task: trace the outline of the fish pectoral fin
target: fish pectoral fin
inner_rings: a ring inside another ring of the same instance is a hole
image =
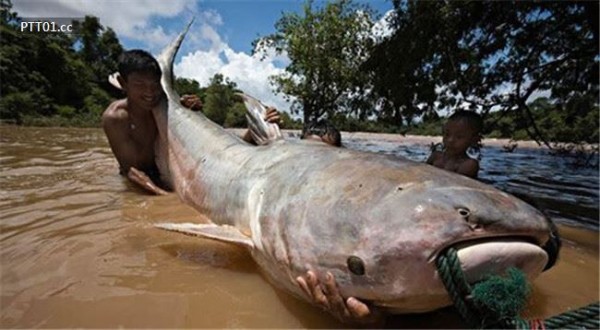
[[[254,247],[251,237],[245,235],[236,227],[228,225],[204,224],[182,223],[163,223],[159,224],[155,224],[154,226],[161,229],[177,232],[193,236],[198,236],[240,245],[250,248]]]
[[[253,97],[243,93],[236,93],[243,99],[246,109],[246,117],[251,137],[255,141],[257,145],[266,145],[272,142],[283,138],[279,126],[276,124],[267,122],[265,117],[267,112],[266,107],[259,101]]]

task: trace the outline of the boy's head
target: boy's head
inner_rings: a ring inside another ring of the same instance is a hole
[[[332,125],[326,121],[319,121],[311,123],[304,127],[302,132],[301,139],[306,139],[317,138],[323,142],[336,147],[341,147],[341,135],[339,131]]]
[[[144,108],[153,108],[159,101],[162,93],[162,89],[160,85],[161,71],[159,64],[153,56],[144,50],[134,49],[123,53],[119,59],[118,69],[119,73],[118,82],[127,95],[129,101],[136,106]]]
[[[446,151],[452,154],[463,154],[468,148],[477,146],[481,138],[481,132],[483,128],[483,121],[480,115],[473,111],[469,111],[459,110],[449,117],[449,118],[443,129],[443,141]]]
[[[160,80],[161,70],[159,65],[155,58],[149,52],[139,49],[133,49],[122,53],[119,58],[118,70],[121,77],[127,80],[129,75],[134,72],[148,73]]]

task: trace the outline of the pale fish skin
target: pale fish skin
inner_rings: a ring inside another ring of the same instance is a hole
[[[501,272],[511,265],[521,267],[531,280],[538,276],[549,258],[540,247],[548,240],[550,233],[549,221],[538,210],[508,194],[472,179],[399,157],[332,147],[318,142],[287,141],[277,136],[264,146],[251,146],[198,113],[191,112],[180,105],[178,96],[172,87],[172,63],[185,32],[158,57],[163,73],[162,83],[169,103],[155,109],[160,138],[157,148],[160,168],[181,199],[212,220],[214,224],[160,224],[161,228],[244,245],[272,283],[306,301],[312,302],[296,283],[296,278],[312,269],[322,276],[328,272],[333,274],[344,297],[352,296],[393,313],[426,312],[449,305],[451,301],[438,275],[434,260],[441,250],[458,242],[467,242],[459,252],[463,269],[469,279],[475,281],[490,272]],[[244,97],[248,107],[261,107],[251,97]]]

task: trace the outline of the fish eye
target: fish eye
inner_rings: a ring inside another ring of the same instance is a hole
[[[365,268],[364,263],[362,259],[356,256],[349,256],[347,260],[347,264],[348,268],[353,274],[358,275],[364,275],[365,273]]]
[[[470,210],[466,208],[462,207],[458,208],[457,209],[459,213],[462,217],[466,218],[470,216]]]

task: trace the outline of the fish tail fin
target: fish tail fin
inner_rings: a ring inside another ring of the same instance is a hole
[[[158,56],[157,61],[159,64],[162,74],[161,83],[165,92],[170,99],[175,100],[179,100],[179,96],[176,92],[173,87],[174,83],[174,78],[172,69],[174,60],[177,53],[184,39],[195,19],[195,17],[193,17],[184,29],[172,43]]]
[[[246,117],[250,133],[254,141],[259,145],[265,145],[283,138],[279,126],[276,124],[266,122],[265,117],[267,110],[265,106],[259,101],[253,97],[243,93],[237,93],[237,95],[241,96],[244,102],[246,109]]]

